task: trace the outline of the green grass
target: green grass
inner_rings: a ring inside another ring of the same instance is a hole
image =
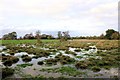
[[[2,44],[22,44],[20,43],[25,44],[23,43],[27,44],[25,43],[34,44],[38,41],[36,40],[0,40],[1,43],[2,41]],[[51,42],[57,42],[59,40],[52,40],[46,39],[42,39],[43,44],[44,43]]]
[[[76,76],[84,73],[82,72],[81,72],[74,68],[67,66],[65,67],[60,67],[62,68],[58,69],[58,72],[60,72],[64,74],[67,74],[71,76]]]
[[[44,44],[48,44],[50,45],[45,47],[47,47],[51,46],[51,48],[56,48],[57,46],[58,50],[60,48],[61,49],[62,48],[63,49],[69,46],[69,47],[80,48],[84,48],[89,46],[96,45],[97,48],[101,50],[105,50],[118,49],[119,48],[118,44],[118,40],[86,40],[82,39],[69,41],[65,42],[59,42],[59,40],[55,39],[42,39],[43,44],[46,43]],[[2,44],[13,44],[14,45],[22,43],[23,44],[36,44],[37,42],[37,40],[0,40],[1,43],[2,41]],[[92,44],[87,44],[90,43]]]
[[[34,64],[27,63],[25,64],[18,64],[17,66],[24,68],[28,66],[32,66]]]
[[[68,66],[64,66],[60,68],[50,68],[44,69],[44,68],[39,71],[43,71],[52,72],[57,72],[62,73],[62,74],[76,77],[77,76],[82,76],[82,75],[86,73],[84,72],[82,72],[72,67]]]

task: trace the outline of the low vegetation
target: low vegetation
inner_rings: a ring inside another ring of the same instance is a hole
[[[15,70],[11,68],[2,68],[0,71],[3,71],[1,72],[2,74],[2,79],[3,79],[12,75],[13,75]]]
[[[32,66],[34,64],[26,63],[24,64],[18,64],[17,66],[24,68],[28,66]]]
[[[82,72],[72,67],[67,66],[63,66],[63,67],[53,69],[53,68],[44,69],[44,68],[39,71],[41,71],[54,72],[62,73],[62,74],[75,77],[77,76],[81,77],[84,73],[85,75],[85,72]]]
[[[2,63],[7,67],[11,66],[11,65],[16,63],[20,60],[19,59],[18,57],[13,56],[17,53],[24,52],[28,53],[27,55],[23,55],[19,58],[23,58],[21,59],[25,62],[26,62],[25,64],[21,64],[17,65],[23,68],[34,65],[34,64],[27,63],[29,62],[32,61],[32,58],[37,59],[39,59],[43,57],[47,58],[49,58],[42,61],[41,60],[37,62],[38,65],[42,65],[44,66],[49,65],[55,66],[60,63],[63,67],[55,69],[50,69],[44,70],[50,72],[61,73],[64,75],[79,77],[83,75],[85,73],[80,71],[81,70],[90,70],[94,72],[99,72],[103,68],[108,70],[112,68],[117,68],[119,67],[120,59],[120,55],[118,49],[119,48],[118,44],[118,40],[69,40],[64,42],[60,42],[57,40],[47,40],[43,41],[42,39],[42,45],[40,45],[36,44],[36,40],[3,40],[3,41],[2,45],[7,47],[0,52],[6,52],[3,54],[1,54],[0,58],[2,59]],[[96,46],[97,48],[97,52],[93,53],[86,53],[88,52],[90,48],[89,46]],[[70,52],[69,48],[76,48],[75,50],[71,51]],[[74,67],[69,67],[68,65],[72,65]],[[6,55],[6,53],[10,54],[11,55]],[[68,55],[72,55],[73,57],[68,56]],[[29,55],[35,55],[31,57]],[[52,55],[56,57],[53,58]],[[63,65],[67,65],[66,67]],[[58,55],[56,54],[59,53]],[[81,54],[84,53],[86,54]],[[75,59],[77,58],[78,60]],[[79,52],[79,56],[78,54]],[[73,58],[74,57],[76,58]]]
[[[3,54],[1,58],[2,58],[2,61],[5,66],[11,66],[13,64],[18,62],[19,60],[19,58],[12,56],[8,56],[7,54],[7,56]]]
[[[27,56],[25,57],[24,57],[21,59],[25,62],[29,62],[33,59],[31,57]]]

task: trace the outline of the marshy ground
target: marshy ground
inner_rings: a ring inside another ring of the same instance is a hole
[[[56,78],[60,77],[71,78],[111,78],[118,77],[118,70],[120,62],[120,56],[119,49],[118,40],[71,40],[64,42],[60,42],[57,40],[43,40],[41,45],[37,44],[36,45],[36,40],[4,40],[3,39],[2,44],[0,47],[0,59],[1,61],[0,66],[3,70],[3,74],[5,74],[9,73],[10,76],[7,75],[2,78],[8,77],[15,78],[21,77],[19,78],[33,78],[44,77],[48,78],[51,77]],[[6,67],[9,68],[8,72],[7,73]],[[15,69],[13,70],[9,70],[11,69]]]

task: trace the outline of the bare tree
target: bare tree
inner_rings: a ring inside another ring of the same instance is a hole
[[[41,33],[38,29],[38,31],[36,31],[37,43],[40,43],[38,44],[42,43],[41,38]]]
[[[62,38],[62,34],[61,31],[58,31],[58,39],[61,39]]]
[[[60,39],[60,43],[62,41],[66,41],[70,38],[69,31],[63,31],[65,32],[58,31],[58,39]]]
[[[66,42],[70,37],[69,32],[70,31],[65,31],[64,33],[63,31],[63,37]]]

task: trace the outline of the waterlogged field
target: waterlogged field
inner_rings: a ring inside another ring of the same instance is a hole
[[[70,40],[65,42],[61,42],[58,40],[42,40],[42,44],[38,45],[36,40],[1,40],[2,44],[0,47],[0,57],[1,61],[0,66],[3,70],[3,78],[7,77],[18,78],[18,77],[23,78],[69,78],[109,78],[118,77],[118,70],[120,62],[120,55],[119,51],[118,40]]]

